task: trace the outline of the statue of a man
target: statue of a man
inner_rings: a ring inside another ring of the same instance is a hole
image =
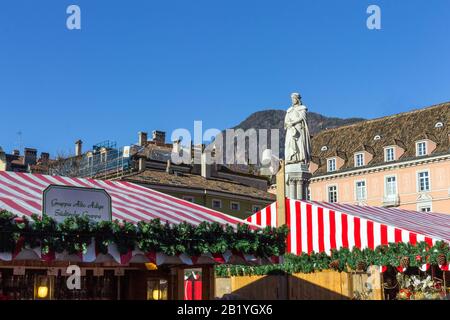
[[[307,121],[307,108],[302,103],[300,94],[296,93],[291,94],[292,106],[287,111],[285,119],[286,138],[285,143],[285,160],[286,164],[300,163],[309,164],[311,156],[311,144],[309,131]]]

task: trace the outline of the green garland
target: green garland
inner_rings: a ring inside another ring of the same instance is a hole
[[[0,252],[11,252],[15,250],[18,240],[23,239],[25,246],[31,248],[42,247],[42,253],[66,251],[70,254],[85,252],[94,239],[99,252],[106,253],[109,245],[114,243],[120,253],[124,254],[136,248],[146,252],[161,252],[171,256],[184,253],[194,257],[205,253],[220,254],[224,253],[228,250],[248,254],[254,254],[260,257],[270,257],[284,254],[286,247],[285,243],[288,231],[288,227],[258,229],[254,230],[247,225],[238,225],[236,229],[228,225],[224,226],[217,223],[208,223],[204,222],[197,226],[186,223],[181,223],[176,225],[164,224],[158,218],[147,222],[142,221],[137,224],[123,221],[118,221],[93,223],[86,216],[69,217],[63,222],[58,224],[52,217],[34,215],[29,219],[25,217],[19,221],[14,214],[4,211],[0,211]]]
[[[0,237],[0,252],[12,252],[14,249],[18,240],[19,240],[21,231],[25,228],[25,225],[20,223],[15,223],[14,216],[4,211],[0,211],[0,226],[1,230]]]
[[[18,220],[15,215],[6,211],[0,211],[0,252],[13,252],[20,238],[25,246],[31,248],[41,247],[43,253],[67,251],[71,254],[87,251],[87,247],[94,241],[100,253],[107,253],[107,249],[110,244],[115,244],[122,255],[136,248],[146,252],[161,252],[171,256],[184,253],[193,256],[209,253],[214,254],[222,254],[229,251],[255,255],[259,257],[270,257],[284,255],[286,248],[287,226],[253,230],[247,225],[239,225],[235,228],[214,223],[204,222],[197,226],[185,223],[171,225],[156,219],[146,222],[142,221],[137,224],[116,221],[93,223],[86,217],[71,217],[59,224],[53,219],[45,215],[41,216],[33,215],[31,219],[25,218]],[[448,243],[441,241],[430,247],[426,242],[420,242],[415,245],[404,243],[392,243],[372,249],[344,248],[333,250],[330,255],[322,253],[303,254],[299,256],[287,254],[282,264],[255,266],[220,265],[216,267],[217,275],[223,277],[242,275],[264,275],[276,273],[310,273],[316,271],[331,269],[339,271],[366,269],[369,265],[391,266],[396,267],[406,260],[411,267],[418,267],[428,263],[434,265],[442,263],[443,259],[448,263],[450,259],[450,252]]]
[[[398,267],[406,257],[410,267],[419,267],[425,264],[437,265],[439,260],[444,258],[448,264],[450,260],[450,253],[449,244],[443,241],[439,241],[432,246],[425,242],[420,242],[415,245],[407,243],[391,243],[388,245],[382,245],[377,247],[373,250],[368,248],[362,250],[356,247],[351,250],[347,248],[342,248],[339,250],[332,250],[331,255],[324,253],[316,253],[314,252],[309,255],[305,253],[299,256],[290,254],[286,255],[282,264],[257,266],[221,265],[216,266],[216,275],[220,277],[262,275],[276,274],[311,273],[317,271],[328,270],[345,271],[364,270],[371,265]]]

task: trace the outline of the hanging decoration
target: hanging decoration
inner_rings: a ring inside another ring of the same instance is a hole
[[[140,222],[136,225],[125,221],[104,221],[97,223],[93,223],[85,216],[78,216],[70,217],[58,224],[51,217],[34,215],[30,219],[26,217],[20,218],[7,211],[0,211],[0,254],[6,254],[10,256],[24,248],[32,249],[40,248],[43,260],[53,260],[55,256],[64,252],[70,255],[91,256],[90,248],[95,244],[95,254],[119,254],[122,263],[129,261],[134,251],[143,252],[146,256],[158,258],[156,253],[161,253],[167,256],[176,256],[188,259],[193,263],[202,255],[209,255],[217,261],[226,262],[230,252],[240,255],[250,255],[254,257],[267,258],[283,255],[286,248],[287,227],[258,229],[252,228],[248,225],[238,225],[235,230],[232,226],[204,222],[197,226],[186,223],[174,224],[163,223],[158,219]]]
[[[257,266],[220,265],[216,266],[216,275],[222,277],[252,275],[261,275],[291,273],[311,273],[317,271],[327,270],[346,271],[365,271],[370,265],[381,266],[380,271],[383,272],[387,270],[387,266],[391,266],[402,272],[412,267],[417,267],[421,270],[428,270],[431,265],[438,265],[441,270],[448,270],[448,262],[450,258],[450,254],[449,243],[442,241],[438,241],[432,247],[426,242],[419,242],[415,245],[408,243],[391,243],[388,245],[377,246],[374,250],[368,248],[362,250],[356,247],[351,250],[347,248],[342,248],[338,250],[332,250],[331,255],[324,253],[318,253],[304,254],[297,256],[290,254],[284,256],[284,262],[280,264]]]

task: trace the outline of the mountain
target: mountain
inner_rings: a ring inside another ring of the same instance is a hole
[[[236,129],[240,128],[244,130],[247,130],[251,128],[260,129],[280,129],[280,154],[284,154],[284,143],[285,139],[284,120],[286,114],[286,110],[265,110],[251,114],[249,117],[233,128]],[[334,117],[329,117],[313,112],[308,112],[308,122],[310,133],[313,136],[323,130],[337,127],[352,124],[366,119],[361,118],[348,118],[346,119]]]
[[[285,110],[271,110],[267,110],[255,112],[232,129],[239,129],[247,130],[253,128],[257,130],[260,129],[268,129],[269,140],[270,142],[270,129],[279,129],[280,139],[279,145],[280,149],[280,156],[284,156],[284,143],[285,139],[284,120],[286,112]],[[351,124],[366,120],[362,118],[345,118],[329,117],[313,112],[308,112],[308,122],[310,133],[313,136],[323,130],[337,127]],[[238,166],[233,165],[233,169],[241,171]],[[241,168],[245,171],[248,169]]]

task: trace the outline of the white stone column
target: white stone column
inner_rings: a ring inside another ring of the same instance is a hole
[[[294,199],[296,199],[296,181],[294,179],[290,179],[289,182],[289,198]]]
[[[296,199],[302,199],[303,201],[303,184],[301,180],[299,179],[297,179],[296,182]]]
[[[290,164],[286,166],[286,179],[288,187],[289,192],[288,193],[288,197],[292,199],[306,200],[307,194],[307,190],[311,176],[306,165],[296,164]]]

